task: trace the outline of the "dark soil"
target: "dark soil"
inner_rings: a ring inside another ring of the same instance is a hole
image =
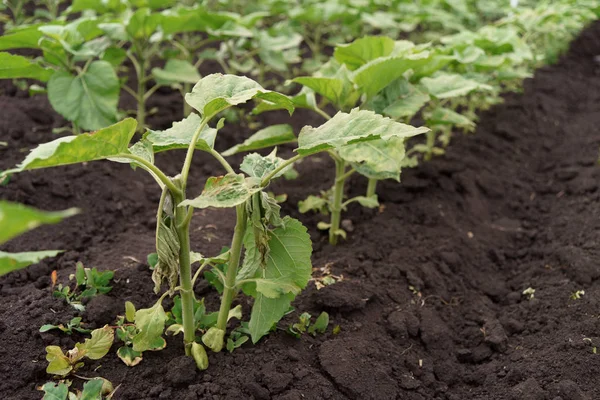
[[[324,157],[301,163],[299,180],[278,183],[274,189],[290,196],[284,210],[308,224],[314,243],[314,268],[328,267],[345,280],[317,291],[313,282],[294,304],[297,311],[280,324],[281,329],[254,346],[246,345],[232,353],[210,354],[210,369],[198,373],[183,355],[180,336],[169,340],[165,351],[145,354],[141,365],[129,369],[112,352],[100,361],[87,363],[80,374],[107,378],[120,387],[115,399],[332,399],[563,400],[600,399],[600,354],[594,354],[593,347],[600,345],[600,207],[600,171],[596,165],[600,143],[600,67],[593,58],[600,53],[600,23],[595,23],[574,42],[570,51],[557,65],[541,69],[525,83],[524,94],[507,94],[505,103],[482,114],[476,135],[458,136],[444,156],[404,172],[402,185],[387,181],[378,188],[384,208],[375,212],[352,207],[345,216],[354,227],[347,240],[333,249],[315,228],[319,216],[299,215],[294,206],[298,200],[332,184],[331,163]],[[0,197],[54,210],[77,206],[83,213],[58,225],[40,228],[3,246],[8,251],[66,248],[65,254],[0,279],[0,399],[39,399],[36,387],[47,380],[44,347],[52,343],[70,347],[82,336],[37,332],[41,324],[65,322],[76,314],[73,309],[51,296],[50,272],[57,268],[60,282],[66,282],[76,262],[116,271],[113,291],[90,301],[84,319],[96,327],[113,321],[127,299],[142,307],[154,303],[150,273],[144,261],[153,246],[154,209],[160,196],[150,179],[124,165],[99,162],[17,175],[0,192]],[[0,147],[0,169],[19,163],[28,148],[53,138],[50,128],[63,124],[43,98],[27,98],[2,85],[0,139],[9,143],[8,148]],[[205,254],[214,254],[230,240],[234,220],[232,212],[209,210],[196,213],[192,243]],[[302,311],[316,315],[325,309],[333,320],[327,334],[295,339],[284,330]],[[193,190],[198,192],[207,176],[220,173],[219,165],[198,153],[193,166]],[[150,125],[163,129],[180,111],[179,97],[167,94],[155,97],[157,107],[167,103],[173,114],[149,119]],[[181,166],[182,153],[161,156],[157,162],[172,174]],[[215,310],[218,297],[204,282],[195,291]],[[321,122],[300,112],[292,120],[296,128]],[[219,140],[224,149],[240,138],[226,128]],[[353,178],[351,192],[363,193],[366,182]],[[536,289],[533,299],[521,294],[528,287]],[[586,291],[579,300],[570,299],[572,292]],[[270,115],[269,122],[284,121],[282,116]],[[338,335],[331,334],[334,325],[342,327]]]

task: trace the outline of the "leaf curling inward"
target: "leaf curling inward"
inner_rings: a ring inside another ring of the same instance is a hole
[[[186,200],[179,204],[179,206],[192,206],[196,208],[206,208],[210,207],[225,208],[234,207],[243,203],[255,193],[260,191],[259,180],[251,177],[249,179],[242,174],[229,174],[218,177],[210,177],[207,181],[204,189],[200,196],[190,200]]]

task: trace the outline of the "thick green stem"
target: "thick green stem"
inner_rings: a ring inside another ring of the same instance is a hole
[[[180,289],[184,335],[184,343],[186,355],[191,355],[191,350],[192,344],[195,340],[194,303],[195,299],[193,290],[190,257],[189,221],[187,217],[188,212],[187,207],[175,207],[175,219],[180,246],[179,258],[180,270]],[[180,194],[173,194],[176,205],[184,200]]]
[[[227,268],[221,302],[216,328],[225,331],[226,329],[228,317],[234,295],[236,294],[235,281],[237,275],[243,244],[243,240],[246,228],[247,220],[245,204],[241,204],[236,207],[237,220],[231,246],[229,262]]]
[[[424,158],[426,161],[430,161],[432,157],[434,146],[435,148],[435,141],[436,135],[435,131],[432,130],[426,133],[426,139],[427,153],[425,153]]]
[[[378,180],[376,179],[371,178],[368,180],[368,184],[366,193],[366,197],[371,197],[376,195],[376,189]]]
[[[339,158],[335,160],[336,169],[333,204],[330,207],[331,215],[329,235],[329,240],[330,244],[335,245],[337,244],[338,236],[338,232],[340,228],[341,215],[345,181],[342,177],[346,174],[345,167],[345,162]]]
[[[192,110],[192,108],[185,100],[185,94],[189,93],[191,90],[191,84],[189,83],[184,83],[183,86],[183,95],[184,99],[183,104],[183,113],[184,117],[185,117],[189,116]]]

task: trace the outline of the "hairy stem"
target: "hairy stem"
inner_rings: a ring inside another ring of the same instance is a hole
[[[345,181],[342,177],[345,175],[345,162],[339,158],[335,160],[336,169],[333,204],[330,207],[331,215],[329,235],[329,240],[330,244],[335,245],[337,244],[338,236],[338,231],[340,228],[341,215]]]
[[[246,228],[247,220],[245,204],[241,204],[236,207],[236,211],[237,219],[231,246],[229,262],[227,268],[219,313],[216,327],[221,330],[225,331],[226,329],[229,312],[233,298],[236,292],[235,285],[235,281],[237,274],[243,246],[243,239]]]
[[[376,189],[378,180],[376,179],[371,178],[368,180],[368,184],[366,193],[366,197],[371,197],[376,195]]]
[[[191,348],[195,338],[194,304],[195,300],[193,290],[191,270],[190,253],[189,220],[187,220],[188,211],[186,207],[176,207],[175,210],[176,229],[180,245],[179,259],[180,269],[180,287],[182,314],[184,334],[184,345],[186,355],[191,355]],[[177,205],[184,200],[180,194],[172,194]]]

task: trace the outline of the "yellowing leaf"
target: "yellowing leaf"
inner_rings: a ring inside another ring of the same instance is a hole
[[[108,353],[114,341],[114,330],[108,326],[102,328],[93,330],[91,333],[91,338],[85,339],[85,343],[77,343],[76,348],[89,359],[96,360],[102,358]]]

